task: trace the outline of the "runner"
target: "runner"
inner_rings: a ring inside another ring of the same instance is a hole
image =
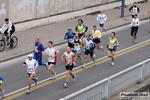
[[[67,74],[66,82],[62,85],[66,88],[68,85],[69,80],[70,78],[70,74],[72,77],[72,81],[74,82],[76,78],[76,74],[75,76],[72,72],[72,70],[74,66],[74,60],[75,54],[72,52],[71,51],[70,47],[67,47],[66,52],[65,51],[61,58],[63,62],[64,60],[65,62],[65,66],[67,71],[66,75]]]
[[[39,65],[47,67],[45,62],[44,64],[42,61],[42,52],[44,51],[44,47],[43,46],[39,41],[39,37],[38,36],[35,38],[35,42],[34,49],[35,47],[34,52],[34,60],[35,58],[36,62],[37,60]]]
[[[95,47],[95,46],[92,40],[91,39],[90,35],[88,33],[86,43],[85,47],[86,45],[85,49],[84,62],[83,68],[84,67],[86,66],[86,62],[88,54],[90,54],[91,58],[94,62],[94,65],[96,65],[96,62],[94,56],[93,58],[93,54]]]
[[[137,41],[136,42],[137,37],[138,36],[136,36],[138,31],[138,27],[140,24],[140,23],[139,19],[138,19],[136,14],[135,13],[133,20],[132,18],[131,27],[131,35],[133,38],[133,42],[136,43]]]
[[[137,8],[137,2],[135,2],[132,4],[134,5],[129,8],[129,12],[133,13],[132,14],[132,18],[134,18],[135,13],[137,15],[138,14],[140,10],[138,6]]]
[[[76,34],[75,37],[72,42],[74,46],[75,59],[75,63],[77,62],[78,56],[81,62],[82,62],[82,59],[80,55],[82,45],[81,47],[81,42],[82,44],[81,38],[80,40],[78,34]],[[73,65],[75,66],[77,65]]]
[[[98,50],[102,49],[100,50],[104,51],[104,49],[103,45],[100,45],[100,41],[101,43],[100,39],[102,36],[101,32],[98,30],[97,29],[96,25],[93,26],[92,35],[94,44],[95,44],[96,48],[95,49],[94,50],[94,57],[96,57],[95,53],[96,55],[96,49],[97,48]]]
[[[115,34],[116,36],[115,32],[112,32],[111,37],[109,37],[108,42],[108,46],[107,44],[108,50],[108,57],[110,57],[112,61],[111,64],[113,67],[115,63],[114,62],[114,56],[116,49],[117,46],[119,46],[119,42],[118,41],[116,37],[115,39]]]
[[[28,60],[27,58],[23,64],[24,67],[27,67],[27,73],[29,76],[28,82],[28,86],[27,93],[30,93],[30,89],[32,84],[32,80],[36,81],[35,82],[35,84],[37,84],[38,78],[36,76],[36,70],[38,66],[38,62],[34,59],[33,60],[33,56],[34,55],[30,54],[28,56]]]
[[[78,20],[78,24],[75,29],[76,31],[76,33],[77,31],[79,35],[79,39],[81,39],[82,43],[83,48],[84,46],[83,40],[86,30],[87,32],[88,26],[87,28],[84,24],[83,26],[83,21],[84,20],[80,19]]]
[[[68,32],[65,34],[64,39],[68,39],[68,45],[71,49],[72,51],[74,47],[74,45],[72,43],[72,42],[74,38],[75,33],[73,31],[72,33],[72,28],[68,28]]]
[[[54,73],[53,67],[56,63],[57,58],[56,60],[57,57],[60,53],[57,48],[56,49],[53,45],[53,43],[54,42],[50,41],[48,42],[48,46],[46,50],[46,54],[48,58],[48,67],[49,65],[48,70],[53,74],[52,78],[55,79],[57,78],[56,73],[55,71]]]
[[[5,90],[3,90],[2,86],[1,86],[4,80],[3,77],[0,76],[0,87],[1,97],[4,98],[5,96]]]
[[[107,18],[106,14],[103,13],[103,9],[102,11],[101,9],[100,14],[98,14],[97,19],[98,23],[99,22],[101,34],[104,30],[106,33],[106,29],[104,27],[105,22],[107,19]]]

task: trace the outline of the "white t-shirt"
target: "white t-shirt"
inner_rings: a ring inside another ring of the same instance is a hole
[[[69,53],[67,52],[64,53],[65,57],[64,56],[65,60],[65,64],[67,65],[69,65],[67,64],[72,65],[74,61],[73,56],[74,53],[72,52]]]
[[[27,59],[26,58],[25,63],[27,66],[27,73],[31,73],[35,74],[35,71],[38,65],[38,62],[34,59],[31,60]]]
[[[57,57],[55,56],[57,52],[58,54],[59,50],[57,48],[53,47],[52,48],[48,48],[46,49],[46,53],[48,57],[48,62],[52,62],[56,63]]]
[[[134,17],[131,22],[131,26],[139,26],[140,24],[140,22],[138,18],[135,19]]]
[[[98,20],[100,24],[104,24],[107,19],[107,16],[104,14],[98,14],[97,18],[97,22]]]
[[[132,14],[134,15],[138,13],[138,8],[137,7],[133,7],[132,10]]]
[[[87,50],[91,48],[90,47],[91,43],[93,46],[94,44],[92,40],[87,41],[89,40],[86,40],[86,48]]]
[[[74,50],[80,50],[81,48],[80,47],[81,41],[82,43],[81,39],[73,39],[72,43],[74,43]]]

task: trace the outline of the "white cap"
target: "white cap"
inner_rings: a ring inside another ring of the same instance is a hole
[[[28,57],[33,57],[33,55],[31,54],[29,54]]]

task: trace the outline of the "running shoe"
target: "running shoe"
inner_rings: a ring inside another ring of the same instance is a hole
[[[86,65],[84,64],[82,66],[84,69]]]
[[[104,51],[104,48],[102,44],[101,46],[101,50]]]
[[[65,82],[63,85],[66,89],[68,85],[69,84]]]
[[[116,64],[113,62],[111,62],[111,65],[114,66]]]
[[[37,84],[38,80],[37,76],[34,81],[35,81],[35,86]]]
[[[52,79],[56,79],[57,78],[56,71],[52,77]]]
[[[104,28],[103,28],[105,33],[108,31]]]
[[[28,88],[26,92],[27,92],[28,95],[30,92],[30,88]]]
[[[96,55],[94,53],[93,58],[95,58],[96,60]]]
[[[5,96],[5,90],[2,90],[1,95],[2,98],[6,97]]]
[[[72,76],[72,81],[75,82],[77,76],[75,74],[73,78]]]
[[[45,66],[48,70],[48,65],[49,67],[48,63],[44,63],[47,64]]]

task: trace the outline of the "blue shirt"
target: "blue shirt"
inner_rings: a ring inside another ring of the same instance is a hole
[[[65,35],[64,39],[68,39],[68,43],[71,43],[73,41],[75,33],[73,32],[69,33],[71,32],[67,32]]]

